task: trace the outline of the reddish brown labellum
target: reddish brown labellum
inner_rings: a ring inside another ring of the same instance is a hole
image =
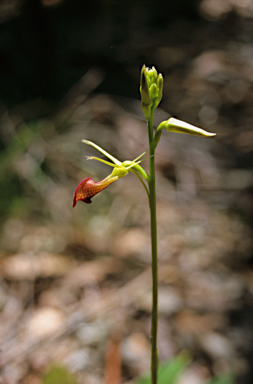
[[[97,182],[94,182],[93,178],[88,177],[84,179],[78,184],[78,185],[75,191],[73,199],[73,207],[75,207],[76,203],[80,200],[84,202],[85,203],[89,204],[92,202],[91,199],[92,197],[104,189],[108,186],[114,181],[117,179],[113,178],[106,178],[101,181]]]

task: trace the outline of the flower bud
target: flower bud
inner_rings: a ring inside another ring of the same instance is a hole
[[[143,65],[141,72],[140,87],[140,91],[142,104],[143,112],[146,118],[149,118],[151,114],[151,110],[157,108],[162,98],[163,83],[163,79],[162,74],[157,75],[157,70],[153,67],[150,69]]]
[[[164,122],[160,124],[161,128],[165,127],[167,131],[172,132],[188,134],[196,136],[209,137],[215,136],[217,134],[215,133],[208,132],[202,129],[172,117],[171,118]]]

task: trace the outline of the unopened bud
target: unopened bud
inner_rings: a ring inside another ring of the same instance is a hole
[[[140,86],[140,90],[142,105],[143,112],[147,119],[151,114],[151,110],[156,108],[159,104],[162,98],[163,83],[163,79],[162,74],[158,75],[157,71],[154,66],[150,69],[143,65],[141,72]]]
[[[215,136],[217,134],[215,133],[208,132],[200,128],[192,125],[185,122],[172,117],[168,120],[169,121],[164,122],[164,127],[165,127],[167,131],[172,132],[188,134],[196,136],[209,137]]]

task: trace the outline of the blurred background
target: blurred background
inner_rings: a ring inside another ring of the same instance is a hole
[[[139,98],[139,78],[142,65],[155,66],[165,76],[164,97],[155,116],[155,126],[171,115],[218,134],[213,140],[163,132],[157,151],[157,196],[159,255],[159,324],[158,343],[161,361],[172,359],[185,349],[193,360],[178,380],[179,384],[202,384],[229,371],[237,384],[253,384],[253,242],[252,238],[253,196],[253,2],[249,0],[162,0],[153,1],[12,0],[0,0],[0,215],[1,271],[0,302],[2,333],[2,383],[41,384],[43,376],[53,364],[60,364],[74,374],[76,382],[88,384],[113,383],[107,380],[112,365],[123,383],[133,383],[136,378],[149,370],[150,350],[151,274],[150,265],[149,213],[145,192],[137,178],[130,174],[94,198],[91,206],[80,202],[72,209],[73,193],[79,181],[88,176],[98,182],[112,171],[104,164],[85,160],[86,155],[98,155],[95,150],[81,143],[81,139],[92,140],[121,160],[134,159],[147,149],[147,132]]]

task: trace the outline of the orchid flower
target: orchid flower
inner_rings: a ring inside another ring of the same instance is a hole
[[[141,177],[142,176],[146,181],[150,180],[148,175],[143,168],[139,165],[140,161],[139,159],[145,154],[145,152],[134,160],[121,162],[96,144],[91,141],[85,140],[81,141],[85,143],[92,146],[108,158],[111,162],[92,156],[87,156],[87,160],[96,160],[106,164],[114,168],[111,174],[107,176],[107,177],[100,181],[96,182],[90,177],[83,179],[78,185],[74,193],[73,202],[73,208],[79,200],[88,204],[92,203],[91,198],[106,188],[112,183],[122,177],[126,176],[129,171],[137,175],[143,183],[145,188],[146,187]]]

